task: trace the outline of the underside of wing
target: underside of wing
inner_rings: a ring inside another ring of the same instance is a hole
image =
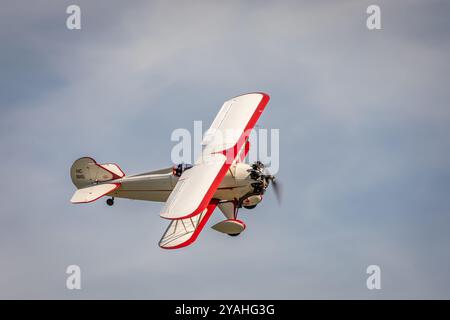
[[[187,246],[195,241],[201,231],[217,205],[218,202],[212,201],[201,213],[189,218],[183,219],[173,220],[162,237],[159,243],[159,247],[166,249],[176,249]]]
[[[203,151],[191,169],[184,171],[168,199],[160,214],[163,218],[175,220],[192,217],[202,212],[206,208],[229,168],[236,158],[239,152],[244,148],[251,131],[259,118],[269,100],[269,96],[264,93],[251,93],[233,98],[225,102],[203,139]]]

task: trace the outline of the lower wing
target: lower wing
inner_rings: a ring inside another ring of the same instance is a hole
[[[166,249],[176,249],[184,247],[189,245],[195,241],[204,226],[216,207],[218,203],[216,200],[212,200],[206,208],[200,213],[192,217],[183,219],[172,220],[163,236],[162,237],[159,243],[159,247]]]

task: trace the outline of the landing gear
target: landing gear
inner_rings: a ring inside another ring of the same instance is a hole
[[[106,200],[106,204],[109,206],[113,206],[114,202],[114,198],[109,198]]]
[[[227,234],[230,236],[235,237],[240,235],[240,233],[236,233],[232,234]]]
[[[253,209],[258,205],[252,205],[250,206],[242,206],[246,209]]]

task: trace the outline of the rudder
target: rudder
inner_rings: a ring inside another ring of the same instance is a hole
[[[75,161],[72,166],[70,171],[73,184],[79,189],[95,184],[95,183],[113,180],[121,178],[125,175],[118,165],[114,164],[99,164],[93,159],[89,157],[84,157]]]

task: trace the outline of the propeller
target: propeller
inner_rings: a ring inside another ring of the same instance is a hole
[[[274,176],[272,176],[271,181],[273,188],[274,193],[277,200],[279,205],[281,205],[282,199],[282,185],[278,182],[277,181]]]
[[[279,205],[281,204],[282,200],[282,187],[274,175],[272,175],[262,162],[258,161],[256,161],[253,165],[252,163],[252,168],[250,171],[251,177],[256,180],[261,179],[265,180],[265,181],[267,185],[271,182],[273,189],[274,193]]]
[[[275,176],[270,173],[268,169],[264,167],[264,177],[266,180],[266,181],[271,183],[273,188],[274,193],[279,205],[281,205],[282,199],[282,187],[280,183],[278,181]]]

